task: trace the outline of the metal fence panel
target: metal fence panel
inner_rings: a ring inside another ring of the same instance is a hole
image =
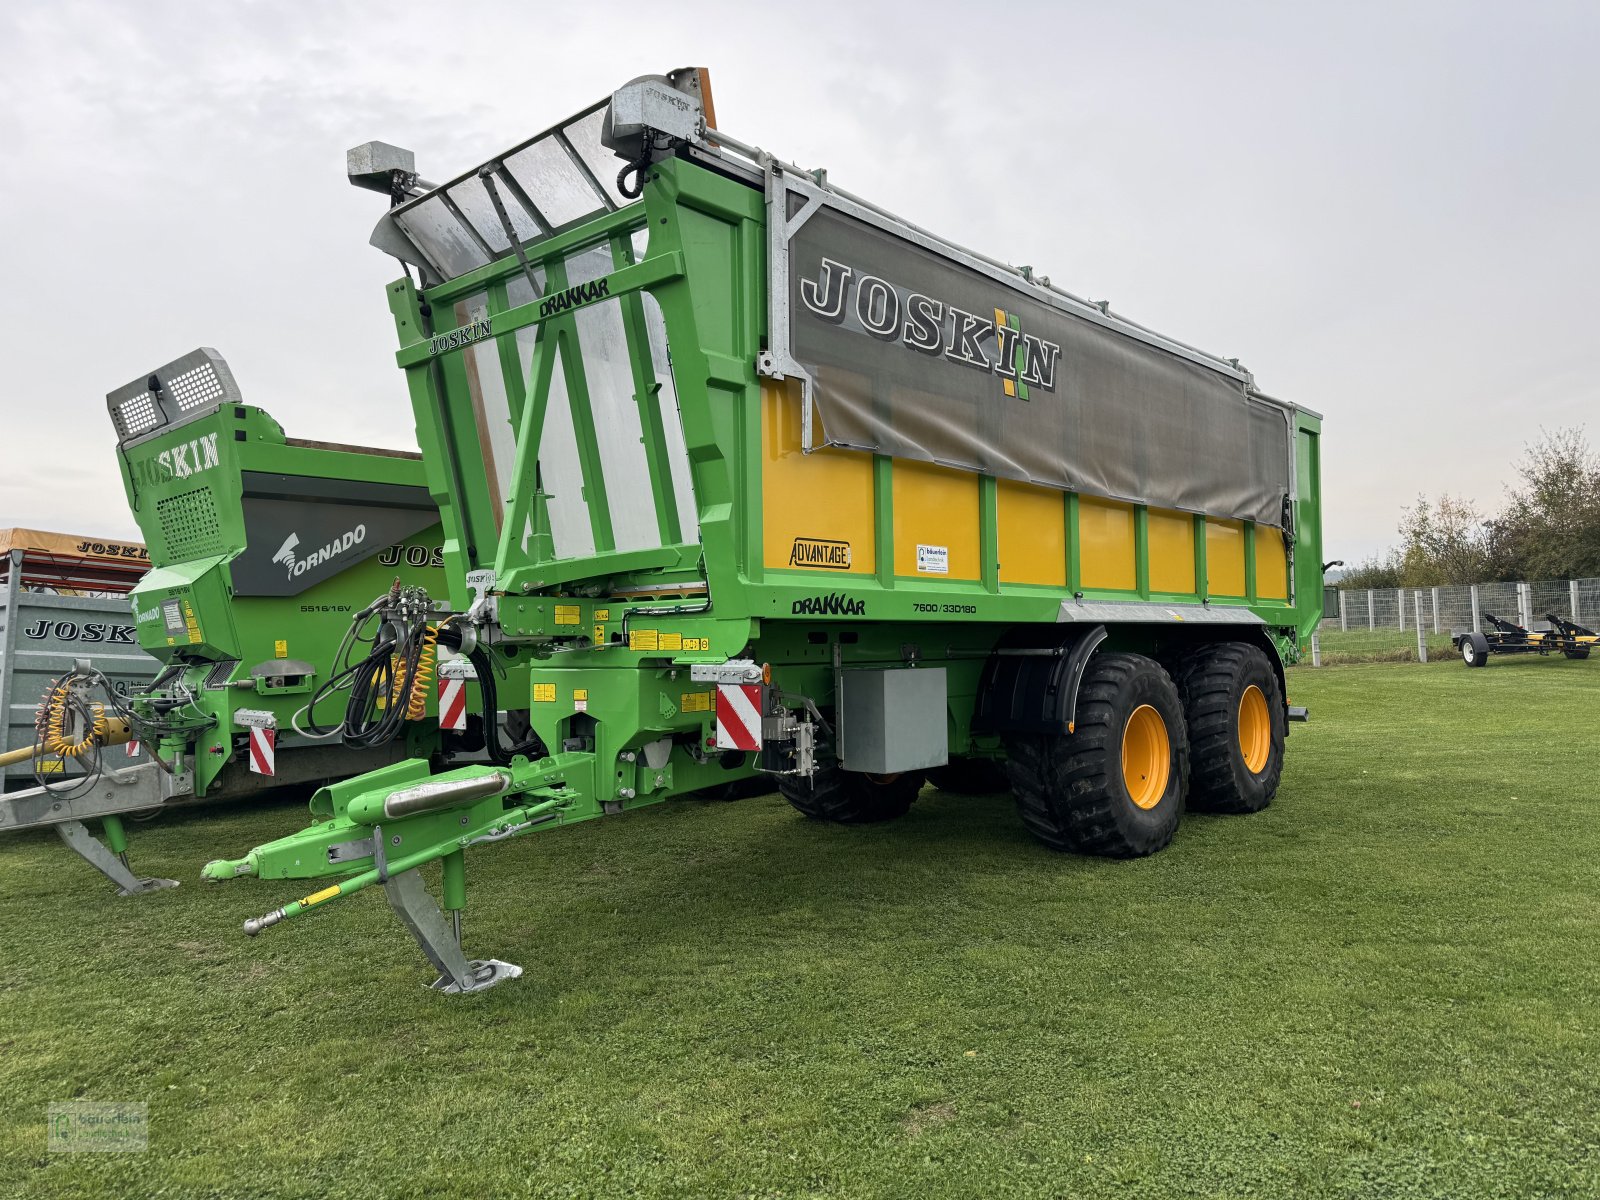
[[[1419,589],[1337,589],[1337,604],[1329,604],[1319,629],[1319,657],[1325,662],[1417,660],[1419,647],[1416,613],[1421,612],[1422,648],[1429,657],[1452,654],[1451,633],[1484,628],[1483,612],[1520,624],[1542,625],[1550,612],[1592,628],[1600,628],[1600,577],[1572,580],[1542,580],[1527,582],[1488,582],[1475,585],[1450,585]]]

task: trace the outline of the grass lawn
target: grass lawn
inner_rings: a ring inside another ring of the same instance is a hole
[[[522,963],[524,979],[463,1000],[427,992],[425,962],[374,892],[245,940],[239,923],[299,894],[294,883],[198,884],[200,861],[287,832],[303,810],[279,804],[168,819],[133,831],[136,869],[183,878],[180,890],[122,901],[49,835],[0,841],[0,1196],[550,1196],[1591,1197],[1600,1191],[1600,823],[1595,820],[1600,664],[1530,659],[1469,671],[1457,662],[1294,671],[1290,699],[1311,706],[1314,724],[1295,727],[1279,799],[1257,817],[1188,817],[1168,851],[1133,863],[1055,856],[1027,839],[1007,797],[957,798],[929,790],[905,821],[866,829],[809,824],[772,796],[723,806],[685,801],[469,854],[468,951]],[[45,1106],[70,1098],[148,1101],[151,1147],[144,1154],[46,1154]]]

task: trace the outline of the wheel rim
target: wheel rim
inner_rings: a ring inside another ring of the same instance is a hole
[[[1131,713],[1125,726],[1122,742],[1122,767],[1124,784],[1129,796],[1137,807],[1147,810],[1156,806],[1166,792],[1170,776],[1170,744],[1165,723],[1158,711],[1150,705],[1141,705]]]
[[[1238,734],[1241,753],[1246,767],[1251,774],[1260,774],[1267,764],[1271,751],[1271,725],[1269,709],[1264,695],[1258,686],[1250,685],[1245,690],[1240,701],[1238,717]]]

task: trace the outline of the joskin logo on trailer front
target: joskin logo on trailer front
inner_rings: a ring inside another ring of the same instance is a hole
[[[1004,396],[1030,400],[1030,387],[1052,392],[1061,346],[1023,331],[1019,315],[996,306],[983,315],[967,311],[956,303],[911,290],[852,265],[823,256],[816,278],[802,278],[798,289],[805,309],[822,321],[964,367],[991,373],[999,378]]]
[[[137,482],[145,486],[153,486],[176,480],[183,480],[217,466],[219,462],[218,447],[218,433],[213,432],[162,450],[154,456],[130,464],[130,469]]]
[[[463,347],[488,338],[493,335],[492,318],[487,317],[475,320],[464,326],[432,337],[429,343],[429,354],[435,355]]]

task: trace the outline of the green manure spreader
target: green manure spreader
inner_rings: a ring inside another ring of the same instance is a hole
[[[139,878],[128,866],[125,818],[199,800],[226,800],[271,787],[322,782],[417,758],[442,764],[448,754],[477,752],[497,730],[482,723],[472,662],[461,662],[441,686],[435,661],[436,593],[443,595],[442,529],[418,454],[290,439],[266,411],[244,404],[229,366],[216,352],[202,348],[109,395],[126,496],[147,544],[150,568],[129,594],[136,643],[160,665],[148,683],[110,677],[91,655],[51,681],[38,705],[33,744],[6,756],[31,762],[39,786],[0,797],[0,832],[48,827],[127,895],[174,885],[172,880]],[[454,699],[440,730],[440,695]]]
[[[1243,367],[1150,331],[1021,270],[966,250],[717,129],[704,70],[635,79],[603,101],[439,185],[420,180],[410,152],[373,142],[350,152],[351,180],[388,198],[371,243],[405,265],[387,293],[430,485],[441,509],[449,607],[439,644],[458,654],[489,643],[532,660],[518,703],[547,753],[442,771],[420,756],[324,787],[313,800],[315,826],[206,869],[210,878],[319,879],[315,890],[245,923],[249,934],[377,885],[438,970],[437,989],[470,993],[521,973],[510,963],[467,959],[458,939],[467,849],[762,775],[805,817],[855,824],[902,816],[927,782],[953,792],[1010,788],[1025,826],[1052,849],[1118,857],[1150,854],[1169,843],[1185,808],[1252,813],[1277,791],[1290,719],[1283,670],[1321,617],[1318,415],[1263,395]],[[443,906],[423,889],[417,867],[442,860]]]

